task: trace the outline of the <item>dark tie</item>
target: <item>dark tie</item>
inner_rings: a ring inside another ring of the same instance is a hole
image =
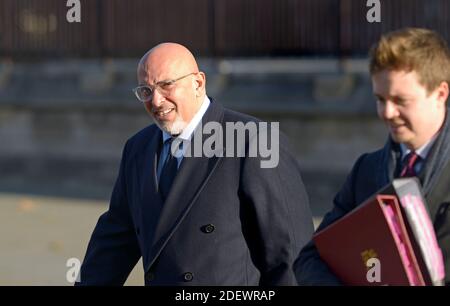
[[[175,177],[177,173],[178,164],[177,163],[177,157],[173,156],[171,151],[172,141],[176,138],[171,138],[166,141],[166,146],[168,143],[168,153],[165,160],[164,165],[161,172],[159,183],[159,190],[164,202],[167,197]]]
[[[415,170],[415,166],[420,159],[420,156],[413,151],[412,150],[405,158],[405,159],[402,170],[400,173],[400,177],[409,177],[416,176],[417,174]]]

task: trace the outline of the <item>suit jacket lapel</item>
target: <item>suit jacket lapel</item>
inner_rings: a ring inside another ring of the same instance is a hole
[[[420,174],[420,178],[423,186],[424,194],[427,200],[431,217],[434,220],[442,202],[445,198],[446,192],[450,178],[450,129],[449,110],[447,110],[446,119],[438,137],[432,147],[426,161]]]
[[[449,159],[450,143],[450,123],[447,116],[442,130],[430,151],[426,161],[418,177],[421,183],[424,195],[427,200],[427,207],[433,221],[439,206],[439,198],[442,197],[442,192],[440,192],[442,185],[447,185],[447,183],[450,179],[446,174],[447,169],[450,169]],[[400,159],[401,153],[400,146],[389,139],[387,146],[385,147],[384,154],[385,158],[390,151],[390,158],[385,169],[388,176],[384,175],[385,177],[389,177],[388,182],[392,181],[394,171],[400,172],[399,171],[397,163]]]
[[[184,157],[165,203],[164,204],[160,215],[153,242],[150,252],[149,263],[146,269],[150,268],[164,247],[165,245],[191,208],[202,189],[217,166],[220,159],[216,156],[209,158],[204,156],[200,157]],[[212,100],[210,105],[202,120],[202,124],[212,121],[223,122],[223,108]],[[193,146],[193,137],[191,143]],[[202,137],[202,145],[204,140]]]
[[[157,193],[157,177],[156,173],[158,160],[161,146],[162,138],[161,133],[162,132],[158,131],[157,135],[151,138],[146,147],[141,154],[137,159],[137,172],[139,176],[141,184],[140,187],[140,193],[142,197],[141,201],[154,200],[153,196]]]
[[[142,212],[141,217],[141,224],[142,228],[141,233],[144,242],[146,240],[144,253],[149,255],[149,247],[152,243],[159,216],[163,205],[162,199],[157,189],[157,166],[162,140],[162,132],[157,128],[156,133],[152,133],[152,137],[144,149],[138,155],[136,159],[136,169],[135,173],[137,174],[139,193],[135,196],[139,197],[137,200],[141,207]]]
[[[393,142],[389,138],[385,145],[382,152],[382,159],[378,165],[379,169],[375,172],[376,178],[376,184],[377,190],[383,187],[393,180],[397,165],[398,151]]]

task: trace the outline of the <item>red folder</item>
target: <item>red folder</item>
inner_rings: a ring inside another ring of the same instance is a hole
[[[367,285],[371,286],[384,285],[428,285],[425,280],[412,245],[402,214],[401,209],[396,196],[390,195],[375,195],[357,208],[326,228],[314,235],[314,241],[321,257],[328,265],[332,272],[346,284],[351,285]],[[369,277],[374,266],[368,266],[367,261],[373,257],[379,260],[379,279],[375,280]]]

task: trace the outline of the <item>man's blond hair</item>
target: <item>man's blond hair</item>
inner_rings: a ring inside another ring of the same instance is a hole
[[[370,49],[370,72],[372,75],[383,70],[403,70],[409,72],[414,70],[417,74],[419,79],[419,83],[425,87],[429,93],[435,89],[444,81],[450,84],[450,52],[446,41],[437,33],[428,29],[416,28],[407,28],[384,34],[377,43]]]

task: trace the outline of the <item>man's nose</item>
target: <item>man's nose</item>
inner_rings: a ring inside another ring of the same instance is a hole
[[[398,110],[395,104],[391,101],[386,101],[381,107],[380,112],[380,116],[384,119],[389,119],[387,120],[394,118],[398,116]]]
[[[152,94],[152,98],[151,103],[152,101],[152,106],[157,108],[161,106],[163,101],[165,100],[165,98],[159,91],[157,87],[153,90]]]

